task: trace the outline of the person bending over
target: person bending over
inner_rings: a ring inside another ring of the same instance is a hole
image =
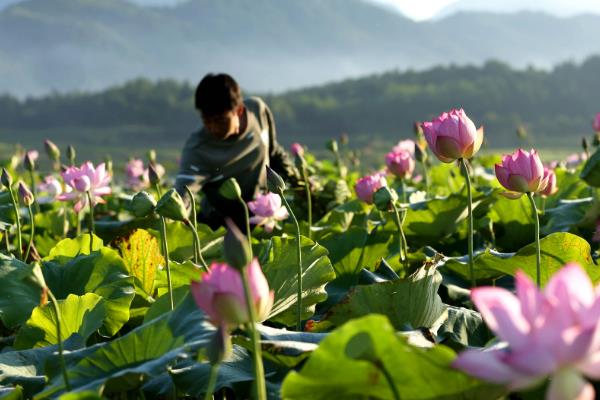
[[[230,75],[222,74],[207,74],[197,86],[195,94],[195,106],[199,113],[204,126],[189,137],[182,151],[180,170],[176,178],[175,187],[179,194],[186,198],[186,185],[194,192],[202,191],[204,195],[198,217],[199,221],[208,224],[213,230],[224,224],[225,217],[230,217],[242,231],[245,231],[244,212],[239,202],[227,200],[219,194],[219,189],[225,180],[234,177],[240,185],[244,201],[251,201],[259,191],[266,190],[266,165],[270,166],[285,179],[297,182],[298,173],[284,150],[277,142],[274,118],[266,103],[260,97],[251,97],[243,99],[239,85]]]

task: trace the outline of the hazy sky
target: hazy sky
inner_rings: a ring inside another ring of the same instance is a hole
[[[543,11],[562,16],[568,16],[588,12],[600,14],[600,0],[531,0],[527,1],[521,0],[367,0],[377,3],[393,7],[412,19],[419,20],[426,20],[433,17],[446,15],[458,11],[473,10],[482,11],[505,12],[513,12],[527,10]]]

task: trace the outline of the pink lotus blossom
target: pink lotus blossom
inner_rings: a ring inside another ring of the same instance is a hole
[[[99,164],[95,169],[93,164],[89,161],[82,164],[80,168],[74,167],[69,167],[66,171],[61,174],[66,185],[74,189],[72,192],[60,194],[57,199],[65,201],[76,200],[74,207],[75,212],[79,212],[88,204],[87,193],[89,191],[92,198],[92,207],[99,203],[105,203],[101,196],[107,195],[111,194],[111,189],[109,185],[110,177],[106,171],[104,163]]]
[[[405,151],[409,152],[411,156],[414,156],[415,152],[415,145],[416,147],[415,141],[414,141],[410,139],[405,139],[407,140],[402,140],[398,142],[396,146],[393,147],[392,151],[394,152],[398,152]]]
[[[598,113],[597,113],[594,119],[592,124],[593,128],[596,132],[600,132],[600,112]]]
[[[468,159],[472,157],[481,147],[483,140],[483,127],[477,129],[473,122],[469,119],[463,109],[454,109],[447,113],[445,112],[430,122],[424,122],[422,125],[425,137],[432,151],[441,162],[449,163],[461,158]]]
[[[287,209],[283,207],[281,198],[278,194],[269,192],[265,194],[259,194],[254,201],[248,202],[248,209],[255,215],[250,218],[250,223],[258,226],[263,225],[266,232],[271,232],[278,221],[285,220],[289,215]]]
[[[387,186],[387,182],[384,174],[380,173],[375,173],[375,174],[366,176],[359,179],[355,185],[355,190],[358,197],[360,199],[368,204],[373,204],[373,197],[375,192],[382,187]]]
[[[206,313],[214,325],[229,328],[234,328],[241,324],[249,322],[249,318],[241,276],[239,271],[227,264],[215,262],[211,264],[208,272],[202,273],[200,282],[192,281],[191,286],[191,291],[198,307]],[[263,321],[267,318],[272,307],[274,299],[274,292],[269,290],[269,285],[256,258],[247,267],[250,289],[254,303],[255,314],[258,322]]]
[[[37,199],[36,199],[38,203],[43,204],[50,203],[58,199],[58,198],[63,192],[61,183],[58,179],[51,175],[47,175],[49,176],[44,177],[43,182],[37,185],[37,189],[38,195]],[[65,187],[66,191],[70,191],[70,187]],[[45,192],[45,196],[40,194],[44,194]]]
[[[295,156],[300,155],[298,156],[303,156],[304,154],[304,147],[299,143],[295,142],[290,146],[290,150],[293,155]]]
[[[544,168],[544,179],[547,180],[547,185],[543,190],[539,191],[542,196],[549,196],[553,195],[558,191],[556,174],[553,169]]]
[[[504,194],[508,197],[513,198],[519,198],[523,193],[534,192],[539,192],[545,189],[547,185],[549,177],[544,174],[544,167],[536,151],[533,149],[529,152],[519,149],[511,155],[504,155],[501,163],[495,165],[495,172],[498,180],[509,192]]]
[[[410,178],[414,170],[415,166],[415,162],[413,158],[409,152],[404,150],[394,151],[387,154],[385,158],[385,161],[389,171],[401,179]]]
[[[144,162],[140,159],[132,159],[128,161],[125,167],[126,177],[126,184],[130,189],[138,190],[146,186],[143,181],[144,172],[145,172],[144,166]]]
[[[39,157],[39,152],[36,150],[30,150],[26,152],[26,156],[27,156],[33,161],[37,161],[37,160]]]
[[[552,277],[544,289],[540,291],[527,275],[520,271],[516,275],[516,296],[506,289],[494,287],[480,287],[472,290],[471,297],[489,328],[495,333],[502,342],[484,350],[467,350],[459,355],[452,365],[478,378],[497,384],[504,385],[511,390],[519,390],[535,386],[550,377],[550,384],[545,398],[555,400],[594,399],[594,388],[583,378],[600,379],[600,343],[598,339],[600,312],[600,288],[595,289],[585,271],[578,264],[568,264]]]

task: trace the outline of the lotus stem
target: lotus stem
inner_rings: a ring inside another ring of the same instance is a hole
[[[394,400],[401,400],[398,390],[393,380],[393,378],[383,363],[379,361],[378,360],[375,364],[380,371],[382,372],[385,377],[389,387],[392,392]]]
[[[259,333],[256,327],[256,319],[253,300],[249,283],[248,272],[248,268],[244,267],[241,272],[241,276],[244,289],[246,304],[250,321],[248,325],[250,329],[250,333],[253,351],[253,361],[255,380],[256,400],[266,400],[266,388],[262,358]]]
[[[71,391],[71,387],[69,381],[66,365],[64,357],[64,352],[62,339],[61,334],[61,328],[62,318],[59,307],[58,308],[58,303],[50,288],[46,287],[47,292],[52,304],[56,314],[56,319],[57,323],[56,327],[57,339],[57,343],[59,356],[59,360],[62,372],[63,377],[67,391]]]
[[[196,244],[195,246],[197,250],[194,257],[195,259],[195,263],[198,264],[198,260],[204,269],[208,272],[208,266],[202,255],[200,238],[197,232],[197,231],[192,223],[189,219],[185,219],[184,223],[192,232],[194,241]]]
[[[207,389],[205,393],[204,400],[212,400],[213,398],[213,393],[216,386],[218,375],[219,363],[216,363],[211,365],[211,367]]]
[[[34,238],[35,231],[35,227],[34,216],[31,205],[28,205],[28,210],[31,226],[30,233],[30,237],[27,248],[24,258],[24,262],[28,259],[33,242]]]
[[[308,219],[307,224],[308,222],[307,237],[312,240],[312,201],[310,188],[307,171],[304,162],[301,171],[303,180],[305,184],[305,191],[307,199],[307,207]]]
[[[429,181],[428,170],[425,160],[421,161],[425,186],[425,198],[428,198],[429,196]]]
[[[539,223],[539,216],[537,208],[535,202],[534,197],[534,193],[528,191],[527,195],[530,201],[533,211],[535,223],[535,232],[536,254],[536,282],[538,287],[541,287],[541,268],[540,270],[541,262],[541,255],[539,231],[540,230]]]
[[[403,218],[401,218],[400,213],[397,207],[392,200],[391,204],[394,211],[395,221],[398,227],[399,237],[399,243],[400,263],[407,267],[408,256],[407,247],[407,243],[406,238],[403,231]]]
[[[296,330],[301,332],[302,295],[303,288],[302,275],[302,265],[301,242],[301,238],[300,227],[297,219],[292,209],[284,195],[283,190],[279,190],[279,194],[281,197],[291,217],[294,222],[296,229],[296,248],[298,268],[297,271],[297,295]]]
[[[191,213],[191,220],[193,224],[194,229],[197,230],[197,214],[195,201],[193,192],[190,189],[186,184],[185,188],[186,192],[188,195],[190,199]],[[194,253],[195,263],[198,264],[198,257],[197,255],[199,251],[196,241],[195,240],[193,241]]]
[[[90,191],[86,192],[87,196],[89,205],[89,226],[90,244],[89,249],[90,255],[93,251],[94,228],[94,207],[92,201],[92,197]]]
[[[468,215],[468,259],[469,271],[471,286],[473,289],[476,285],[474,273],[473,242],[473,225],[472,202],[472,191],[469,171],[466,159],[462,158],[460,160],[465,176],[467,191]]]
[[[170,307],[172,311],[174,308],[174,304],[172,284],[170,267],[169,260],[169,254],[167,238],[166,225],[166,221],[164,217],[160,217],[160,223],[161,227],[160,231],[161,237],[162,251],[165,264],[165,268],[167,273],[167,280],[170,303]]]
[[[23,250],[21,226],[20,216],[18,204],[13,190],[11,186],[8,186],[8,188],[12,203],[15,214],[17,235],[17,254],[19,259],[23,261]]]

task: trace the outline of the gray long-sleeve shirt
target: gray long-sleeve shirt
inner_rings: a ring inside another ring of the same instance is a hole
[[[228,215],[227,208],[231,206],[218,193],[218,189],[225,180],[234,176],[241,187],[243,200],[251,200],[259,190],[266,189],[266,176],[265,165],[268,165],[285,178],[297,180],[297,173],[286,152],[277,142],[275,123],[271,112],[263,100],[257,97],[251,97],[244,100],[247,114],[247,126],[244,132],[222,139],[214,137],[204,127],[190,136],[183,149],[179,173],[176,179],[175,187],[180,194],[184,194],[186,185],[193,191],[203,191],[209,204],[204,204],[203,213],[207,214],[216,210],[220,215]]]

